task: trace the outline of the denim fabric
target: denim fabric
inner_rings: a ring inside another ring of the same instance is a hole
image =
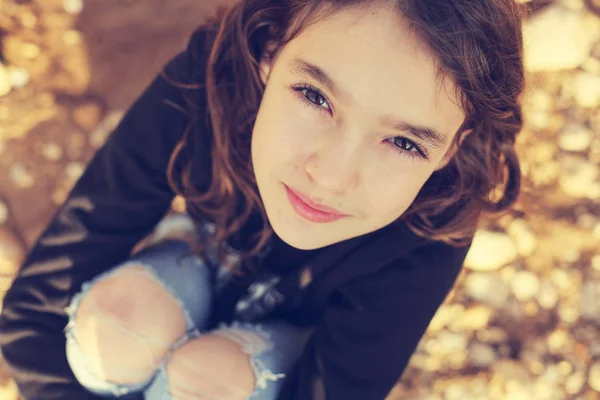
[[[68,361],[73,372],[78,380],[87,390],[106,397],[120,397],[136,392],[143,392],[146,400],[169,400],[174,397],[169,386],[166,366],[175,351],[188,341],[207,333],[224,336],[238,343],[250,357],[250,363],[256,378],[255,390],[247,400],[266,400],[275,399],[287,372],[300,354],[309,332],[298,328],[283,321],[265,321],[258,323],[235,321],[229,325],[222,324],[216,329],[209,331],[205,330],[211,306],[211,300],[214,292],[211,277],[211,271],[203,259],[190,253],[190,244],[180,240],[168,240],[152,244],[132,256],[125,262],[112,268],[90,281],[83,284],[80,292],[75,295],[66,310],[69,316],[69,321],[65,329],[67,341],[66,349]],[[155,279],[174,295],[182,309],[186,320],[187,332],[170,347],[164,359],[158,360],[155,372],[149,381],[134,385],[125,385],[105,381],[93,375],[84,353],[78,344],[75,335],[75,315],[80,303],[94,284],[108,277],[117,275],[130,265],[142,266],[152,273]],[[221,271],[216,276],[226,276]],[[235,382],[225,383],[235,387]],[[254,340],[257,336],[263,339],[258,341]],[[196,360],[199,365],[203,360]],[[188,367],[193,371],[194,365]]]

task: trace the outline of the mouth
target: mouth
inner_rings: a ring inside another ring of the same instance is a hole
[[[304,218],[313,222],[330,222],[349,216],[340,211],[324,205],[316,203],[303,193],[293,189],[284,184],[290,202],[295,211]]]

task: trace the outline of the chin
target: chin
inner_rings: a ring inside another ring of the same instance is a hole
[[[265,195],[263,199],[266,215],[273,230],[282,241],[295,248],[302,250],[315,250],[329,245],[338,242],[334,236],[339,233],[337,225],[340,221],[328,223],[318,223],[307,221],[295,212],[288,199],[284,185],[281,182],[270,190],[264,190]]]
[[[277,223],[271,223],[273,230],[282,241],[295,248],[302,250],[314,250],[326,246],[322,240],[315,240],[314,235],[308,235],[304,232],[297,231],[290,226],[281,226]]]

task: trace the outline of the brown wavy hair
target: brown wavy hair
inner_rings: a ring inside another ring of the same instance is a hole
[[[519,100],[524,84],[524,72],[522,54],[521,10],[513,0],[394,0],[393,5],[437,58],[440,77],[451,79],[456,85],[460,102],[466,117],[454,140],[457,151],[448,164],[429,178],[412,204],[398,220],[404,222],[417,235],[459,247],[472,238],[481,213],[497,213],[508,210],[519,197],[521,176],[519,163],[514,146],[517,133],[522,129],[522,112]],[[250,156],[251,132],[265,87],[259,76],[260,57],[269,57],[308,26],[347,7],[372,3],[383,4],[391,1],[329,0],[238,0],[233,6],[220,10],[211,23],[215,33],[207,65],[205,87],[212,134],[211,169],[212,179],[208,188],[202,191],[194,187],[190,179],[191,162],[179,166],[177,155],[186,145],[186,135],[172,155],[167,176],[174,191],[186,199],[188,211],[192,216],[199,215],[215,223],[214,241],[217,245],[219,257],[223,256],[224,243],[238,232],[255,211],[261,216],[262,226],[251,238],[251,244],[242,255],[244,262],[260,252],[273,234],[258,192]],[[267,41],[276,45],[271,54],[267,50]],[[202,252],[208,243],[200,243],[195,251]]]

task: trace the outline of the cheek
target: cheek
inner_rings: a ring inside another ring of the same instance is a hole
[[[374,221],[380,221],[381,226],[391,222],[403,214],[412,203],[425,182],[430,173],[421,167],[409,162],[399,163],[399,168],[403,168],[401,172],[381,170],[372,174],[368,179],[364,188],[367,201],[367,207],[366,211]]]
[[[277,159],[287,159],[296,157],[306,152],[317,137],[318,121],[316,117],[308,113],[316,113],[309,109],[305,110],[291,94],[287,94],[282,91],[268,98],[264,98],[264,108],[262,105],[255,128],[261,139],[261,143],[266,146],[265,150]]]

